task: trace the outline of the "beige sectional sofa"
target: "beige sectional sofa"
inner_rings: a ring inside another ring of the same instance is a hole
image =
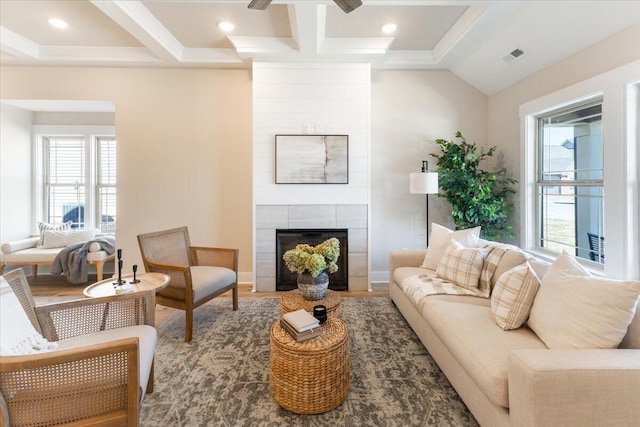
[[[37,270],[39,265],[51,265],[58,254],[64,248],[43,248],[37,247],[39,236],[5,243],[0,248],[0,274],[2,274],[5,266],[32,266],[33,276],[37,276]],[[101,245],[96,243],[91,245],[87,254],[87,263],[95,265],[96,269],[97,281],[103,280],[104,263],[115,260],[115,254],[109,255],[106,251],[102,250]]]
[[[640,426],[640,310],[636,307],[635,316],[622,343],[615,349],[550,349],[526,324],[518,329],[505,331],[498,326],[492,312],[490,298],[461,295],[441,295],[418,296],[403,291],[402,282],[410,276],[435,274],[435,271],[420,267],[427,251],[395,251],[390,254],[390,297],[480,424],[484,426]],[[504,272],[526,260],[514,250],[502,257],[491,280],[492,286]],[[530,263],[541,280],[550,264],[530,258]]]

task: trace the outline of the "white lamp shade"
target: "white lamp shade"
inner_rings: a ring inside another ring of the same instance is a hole
[[[438,194],[438,173],[432,172],[420,172],[418,173],[410,173],[410,193],[419,194]]]

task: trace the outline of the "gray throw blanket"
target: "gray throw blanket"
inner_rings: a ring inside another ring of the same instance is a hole
[[[92,243],[97,242],[106,253],[110,255],[115,252],[115,238],[112,236],[103,236],[83,243],[79,243],[70,245],[61,250],[56,257],[50,270],[51,274],[63,274],[70,283],[84,283],[88,281],[88,273],[87,254]]]

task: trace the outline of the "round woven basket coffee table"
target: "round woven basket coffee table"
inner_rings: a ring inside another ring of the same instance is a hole
[[[306,300],[298,289],[293,290],[283,293],[280,303],[280,314],[281,318],[286,313],[302,309],[310,313],[313,313],[313,307],[317,305],[322,305],[326,306],[328,318],[335,317],[341,318],[342,313],[341,298],[337,292],[328,289],[323,299],[314,301]]]
[[[322,326],[322,336],[299,343],[280,326],[279,320],[272,325],[270,336],[270,390],[275,400],[282,408],[298,414],[317,414],[329,411],[340,405],[346,398],[350,383],[350,370],[348,338],[348,332],[343,320],[336,318],[329,318]]]

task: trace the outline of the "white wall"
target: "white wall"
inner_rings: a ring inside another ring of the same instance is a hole
[[[0,103],[0,242],[4,242],[29,237],[31,232],[32,206],[32,199],[31,195],[32,183],[31,171],[32,165],[31,153],[32,149],[31,127],[33,122],[33,113],[19,108]]]
[[[370,88],[370,66],[366,64],[305,64],[253,63],[254,200],[256,205],[267,204],[369,204],[369,138],[370,116],[369,96]],[[344,134],[349,135],[349,184],[315,184],[309,185],[289,184],[275,184],[274,138],[276,134]]]
[[[428,155],[439,151],[434,141],[441,138],[451,140],[459,129],[469,141],[475,141],[482,145],[487,144],[487,96],[449,71],[374,71],[372,82],[372,138],[371,171],[372,189],[371,212],[371,257],[372,281],[388,282],[388,259],[390,250],[426,248],[426,195],[409,194],[409,173],[420,171],[421,160],[428,160],[430,172],[436,168],[435,159]],[[450,215],[451,209],[445,199],[433,195],[429,197],[429,220],[454,228]]]

